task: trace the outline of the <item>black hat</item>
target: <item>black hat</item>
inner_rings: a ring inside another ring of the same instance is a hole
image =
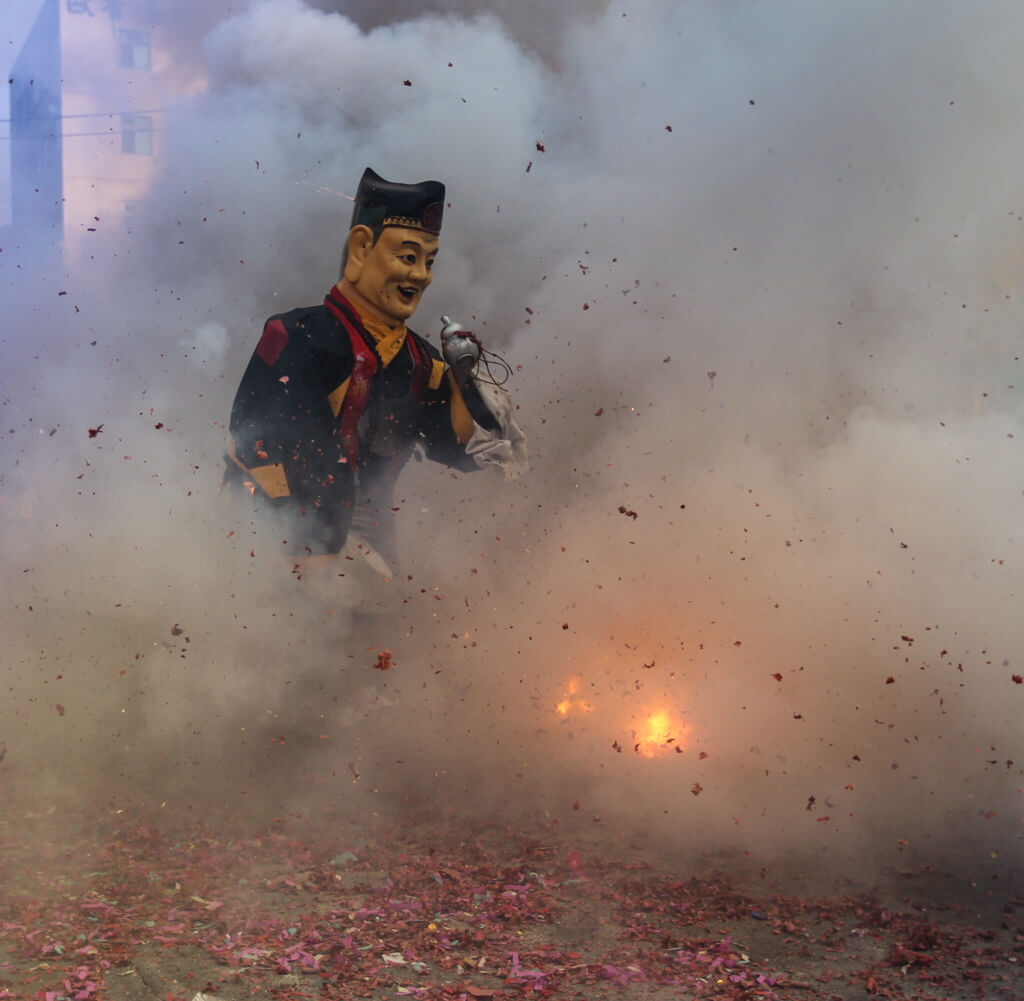
[[[359,182],[350,228],[360,225],[368,226],[376,233],[386,226],[399,226],[421,229],[436,235],[440,232],[444,205],[445,187],[440,181],[428,180],[413,185],[386,181],[368,166]]]

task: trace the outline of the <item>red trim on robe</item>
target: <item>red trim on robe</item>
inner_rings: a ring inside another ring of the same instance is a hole
[[[275,319],[270,321],[265,325],[264,330],[255,352],[268,366],[274,366],[279,359],[288,341],[288,334],[281,320]]]
[[[354,358],[352,372],[339,419],[339,428],[348,461],[355,467],[358,461],[359,447],[358,424],[366,409],[378,363],[378,356],[368,343],[373,337],[364,329],[352,304],[334,287],[325,299],[325,305],[346,331],[350,339]],[[414,363],[411,388],[412,397],[421,403],[432,369],[432,360],[416,345],[412,332],[407,332],[405,343],[409,348]]]
[[[377,368],[377,357],[349,313],[351,306],[335,289],[325,299],[325,305],[348,333],[353,353],[353,367],[339,419],[339,428],[348,462],[355,468],[358,462],[359,450],[358,424],[367,406],[374,376]]]

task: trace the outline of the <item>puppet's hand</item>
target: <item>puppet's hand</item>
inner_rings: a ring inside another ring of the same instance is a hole
[[[451,366],[451,371],[454,379],[460,390],[465,390],[466,386],[469,381],[476,364],[476,360],[468,357],[464,357],[456,360]]]
[[[456,382],[460,389],[464,388],[481,356],[482,346],[475,334],[462,328],[460,324],[452,322],[447,316],[442,316],[443,327],[440,334],[443,354]]]

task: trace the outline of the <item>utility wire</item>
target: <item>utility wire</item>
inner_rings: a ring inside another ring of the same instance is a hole
[[[165,127],[149,127],[147,128],[113,130],[98,132],[74,133],[62,133],[59,138],[93,137],[104,136],[112,137],[126,134],[131,135],[148,134],[159,131],[166,131]],[[52,135],[31,135],[18,137],[24,139],[50,139],[59,137]],[[0,141],[13,141],[14,137],[9,135],[0,135]]]
[[[129,111],[81,113],[67,115],[63,114],[59,115],[23,117],[0,119],[0,124],[11,124],[15,122],[42,121],[53,121],[77,118],[113,117],[127,115],[160,114],[165,113],[167,109],[158,108],[154,109],[142,109]]]

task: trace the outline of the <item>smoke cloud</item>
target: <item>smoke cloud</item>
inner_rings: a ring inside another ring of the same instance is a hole
[[[128,234],[99,228],[91,258],[58,277],[5,250],[0,265],[15,321],[5,337],[4,545],[11,571],[3,626],[11,644],[1,725],[3,782],[38,794],[139,798],[177,813],[328,800],[362,808],[422,796],[466,810],[535,811],[652,826],[679,843],[729,839],[745,847],[954,852],[968,862],[1020,846],[1022,515],[1019,299],[1024,261],[1017,111],[1024,97],[1014,42],[1024,14],[1004,0],[964,5],[632,1],[610,5],[449,4],[331,9],[294,0],[259,0],[174,26],[208,86],[172,106],[159,177]],[[516,369],[512,384],[534,469],[516,483],[413,463],[399,487],[408,600],[401,618],[368,626],[317,600],[277,554],[281,541],[217,493],[233,392],[266,315],[319,300],[335,279],[355,185],[365,165],[394,180],[444,179],[449,197],[437,274],[414,326],[435,338],[442,312],[473,328]],[[671,718],[655,757],[643,756],[647,720],[662,710]],[[391,671],[372,670],[384,647],[395,656]]]

